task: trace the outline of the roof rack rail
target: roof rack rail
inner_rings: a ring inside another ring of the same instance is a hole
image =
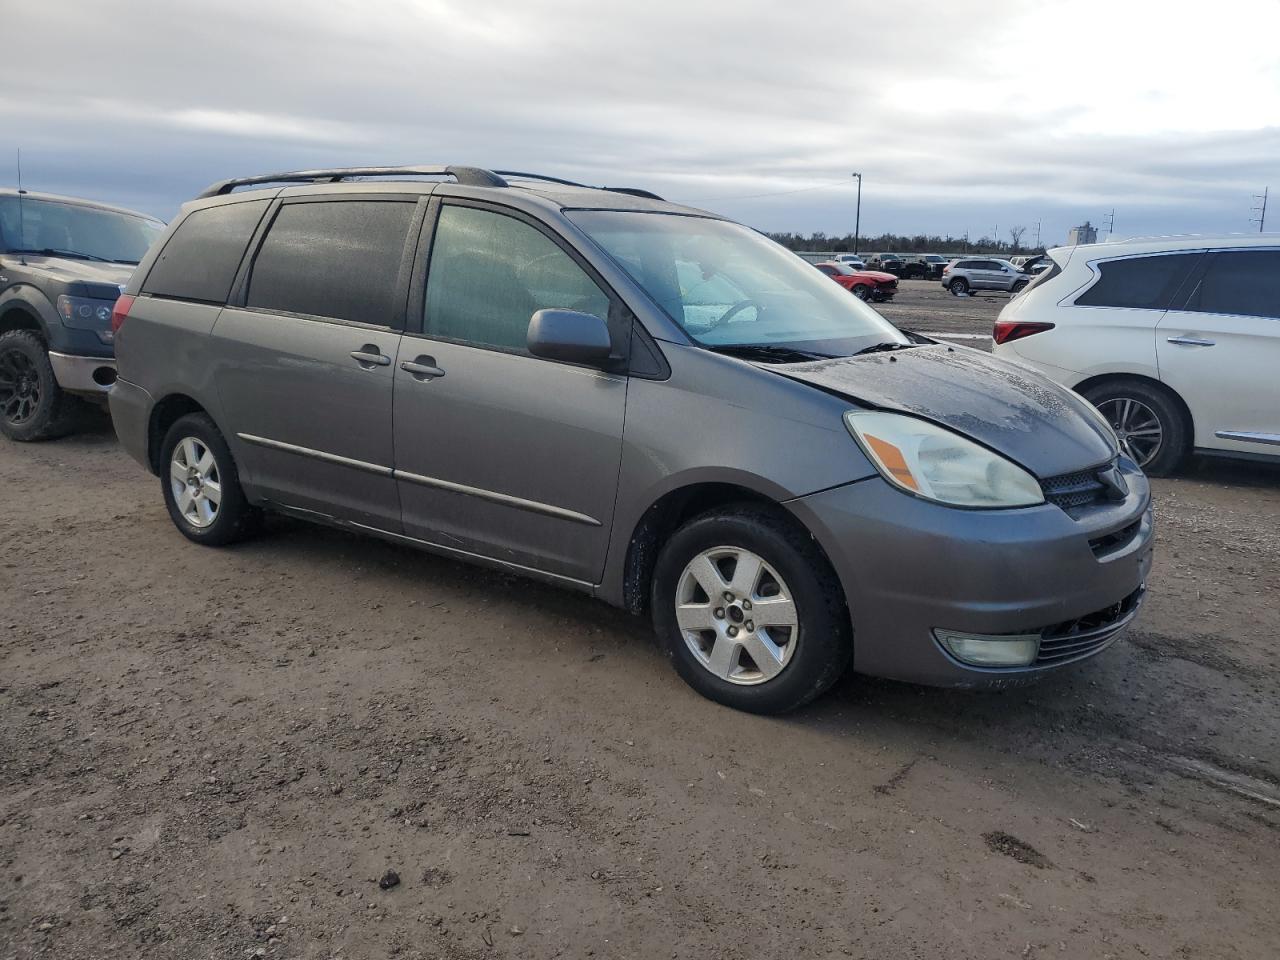
[[[600,189],[608,191],[637,197],[662,201],[664,198],[650,191],[641,188],[623,187],[596,187],[578,182],[547,175],[526,172],[505,170],[494,171],[497,176],[519,179],[530,179],[554,183],[567,186],[580,187],[587,189]]]
[[[258,176],[228,179],[216,182],[199,194],[198,199],[229,194],[238,187],[282,183],[334,183],[356,177],[452,176],[460,184],[475,186],[504,187],[509,186],[502,177],[491,171],[476,167],[452,165],[434,166],[411,165],[394,167],[366,167],[323,169],[278,173]]]

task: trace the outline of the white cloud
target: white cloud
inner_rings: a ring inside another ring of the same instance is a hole
[[[854,168],[865,173],[864,226],[869,230],[989,231],[974,224],[1045,221],[1049,236],[1116,206],[1134,230],[1246,228],[1250,194],[1280,174],[1280,53],[1280,3],[1225,0],[1212,6],[1144,0],[926,5],[888,12],[881,3],[780,4],[773,0],[738,0],[730,6],[659,0],[633,5],[567,0],[474,3],[448,0],[333,0],[319,9],[281,0],[242,0],[210,6],[188,0],[46,0],[5,11],[5,32],[34,39],[8,47],[0,124],[22,144],[33,184],[133,203],[163,215],[215,178],[282,167],[353,163],[460,162],[536,170],[598,182],[642,184],[770,228],[849,230]],[[38,37],[57,37],[57,57],[52,59]]]

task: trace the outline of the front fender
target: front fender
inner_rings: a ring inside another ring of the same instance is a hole
[[[33,284],[19,283],[7,288],[0,295],[0,322],[13,310],[18,310],[35,317],[39,325],[41,334],[51,349],[58,349],[63,340],[63,328],[53,303]]]

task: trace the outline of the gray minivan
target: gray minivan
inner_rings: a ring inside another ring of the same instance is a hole
[[[1098,654],[1135,618],[1152,558],[1148,482],[1089,403],[1035,374],[982,353],[901,332],[797,257],[750,228],[631,188],[593,188],[545,177],[458,166],[307,171],[219,182],[187,206],[135,272],[113,318],[120,374],[110,404],[122,444],[158,477],[176,527],[196,543],[224,545],[255,530],[265,509],[324,522],[577,589],[651,618],[682,677],[704,695],[747,711],[784,712],[822,693],[844,669],[936,685],[1000,687]]]

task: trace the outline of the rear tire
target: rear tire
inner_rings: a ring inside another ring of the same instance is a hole
[[[1190,453],[1192,428],[1180,404],[1167,389],[1138,379],[1123,378],[1101,382],[1082,391],[1082,395],[1101,411],[1116,430],[1131,457],[1151,476],[1167,476],[1176,471]],[[1159,429],[1159,443],[1153,448],[1148,448],[1152,435],[1145,431]],[[1132,437],[1126,438],[1127,430],[1134,430]],[[1147,426],[1152,419],[1156,427]]]
[[[951,281],[948,287],[951,294],[957,296],[967,294],[970,288],[968,281],[963,278],[956,278]]]
[[[222,546],[244,539],[261,529],[262,511],[249,504],[240,485],[236,464],[220,431],[205,413],[182,416],[168,429],[161,447],[160,476],[164,500],[172,520],[182,534],[194,542],[212,546]]]
[[[810,535],[779,510],[751,503],[716,509],[692,519],[673,534],[659,553],[651,586],[651,608],[656,635],[683,679],[703,696],[728,706],[754,713],[773,714],[791,711],[825,692],[838,678],[853,654],[849,623],[839,582]]]
[[[0,334],[0,432],[10,439],[21,442],[43,441],[63,436],[74,428],[80,405],[77,399],[65,393],[58,385],[43,341],[38,333],[31,330],[19,329]]]

